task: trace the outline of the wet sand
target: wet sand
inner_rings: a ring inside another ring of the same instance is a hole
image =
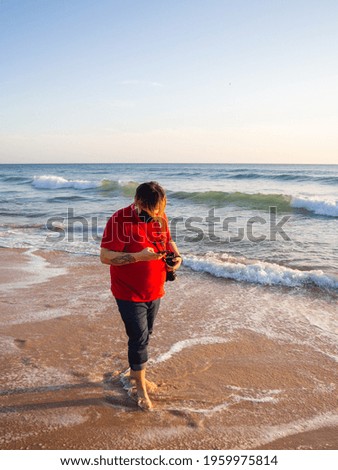
[[[153,412],[142,412],[122,387],[119,374],[127,368],[125,331],[110,291],[109,268],[100,264],[98,258],[50,252],[0,249],[1,269],[0,303],[1,307],[0,326],[1,374],[0,383],[0,449],[337,449],[338,420],[336,395],[337,373],[334,338],[303,320],[293,322],[290,304],[296,313],[308,302],[308,308],[332,308],[330,301],[316,298],[315,294],[306,301],[301,294],[293,293],[291,298],[288,290],[259,287],[217,279],[183,269],[175,283],[168,283],[151,342],[148,378],[158,384],[157,392],[150,394],[155,407]],[[253,317],[245,317],[250,308],[256,309]],[[251,319],[257,317],[261,323],[255,324]],[[288,309],[288,316],[281,316]]]

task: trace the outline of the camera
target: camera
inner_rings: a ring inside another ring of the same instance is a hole
[[[166,255],[163,259],[167,266],[171,267],[175,266],[176,262],[175,263],[174,258],[178,257],[174,252],[166,251]],[[173,271],[168,271],[167,269],[166,277],[166,281],[173,281],[177,278],[177,274]]]

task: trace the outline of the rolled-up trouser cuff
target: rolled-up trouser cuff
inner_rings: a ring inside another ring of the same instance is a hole
[[[145,362],[146,363],[138,364],[130,364],[131,369],[134,371],[138,371],[142,370],[146,368],[147,363]]]

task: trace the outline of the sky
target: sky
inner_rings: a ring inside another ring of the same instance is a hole
[[[0,0],[0,163],[174,162],[338,164],[338,2],[334,0],[15,0]]]

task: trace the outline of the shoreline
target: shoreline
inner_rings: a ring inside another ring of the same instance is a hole
[[[34,251],[33,257],[23,249],[1,248],[0,255],[2,266],[0,336],[1,362],[0,412],[2,417],[0,440],[1,449],[256,449],[337,449],[338,416],[335,411],[335,378],[336,364],[330,356],[331,350],[325,354],[309,344],[288,340],[289,330],[273,337],[248,326],[234,310],[236,303],[251,305],[253,295],[267,299],[276,295],[277,303],[283,299],[282,291],[215,279],[202,274],[182,272],[174,285],[166,286],[167,293],[163,301],[150,347],[149,378],[158,384],[158,393],[152,397],[156,409],[152,414],[140,411],[122,388],[118,375],[127,368],[125,333],[110,291],[109,270],[94,257],[76,256],[60,252]],[[214,320],[206,327],[205,312],[216,314],[221,305],[232,317],[232,329],[223,327]]]

